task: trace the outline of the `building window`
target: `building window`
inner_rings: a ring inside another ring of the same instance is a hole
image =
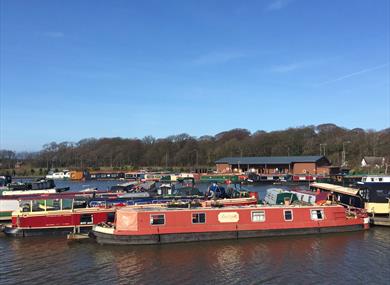
[[[323,210],[311,210],[311,219],[314,220],[322,220],[324,219],[324,215]]]
[[[252,212],[252,221],[255,222],[264,222],[265,220],[265,212],[263,211],[256,211]]]
[[[200,223],[204,224],[205,222],[205,213],[192,213],[192,223],[195,224]]]
[[[161,225],[165,224],[165,215],[161,214],[162,215],[150,215],[150,224],[153,225]]]
[[[285,221],[292,221],[293,219],[293,215],[292,210],[285,210],[284,213],[284,217]]]

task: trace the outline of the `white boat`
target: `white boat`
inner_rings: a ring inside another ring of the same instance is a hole
[[[372,186],[390,186],[390,176],[371,175],[366,175],[368,176],[363,176],[361,181],[360,181],[357,183],[361,185]]]
[[[71,174],[69,170],[62,170],[64,171],[56,172],[51,171],[46,175],[46,179],[69,179],[71,178]]]
[[[295,193],[292,193],[286,190],[278,188],[270,188],[268,189],[267,190],[266,195],[264,199],[265,203],[269,204],[270,205],[277,205],[284,204],[286,200],[289,203],[291,203],[298,200],[298,199]]]

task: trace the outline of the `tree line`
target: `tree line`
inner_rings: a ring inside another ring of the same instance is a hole
[[[44,145],[41,151],[19,153],[9,150],[0,150],[0,162],[1,168],[13,168],[17,160],[36,168],[64,168],[79,169],[107,167],[136,169],[142,167],[161,167],[165,168],[180,167],[189,168],[214,166],[214,161],[225,156],[282,156],[305,155],[325,155],[335,165],[340,165],[343,161],[343,150],[345,154],[345,160],[350,168],[357,168],[364,156],[384,156],[389,162],[390,148],[390,128],[379,131],[358,129],[348,129],[332,124],[324,124],[316,126],[305,126],[270,132],[262,131],[251,132],[246,129],[234,129],[222,132],[214,136],[202,136],[197,138],[186,134],[175,135],[164,138],[156,138],[152,136],[147,136],[142,139],[134,138],[89,138],[74,142],[52,142]]]

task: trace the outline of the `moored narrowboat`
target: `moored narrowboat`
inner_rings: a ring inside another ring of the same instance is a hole
[[[154,244],[211,240],[277,236],[355,231],[369,229],[369,220],[364,212],[349,212],[343,207],[338,205],[322,206],[265,206],[255,205],[250,206],[224,207],[220,208],[210,207],[204,207],[180,209],[164,208],[122,208],[117,210],[114,225],[101,224],[93,227],[92,233],[98,243],[103,244]]]
[[[96,172],[90,172],[85,175],[86,180],[123,180],[125,177],[125,173],[123,172],[102,172],[94,171]]]
[[[129,172],[124,174],[124,178],[127,180],[134,181],[140,181],[145,178],[145,173],[141,172]]]
[[[267,204],[273,205],[277,205],[284,204],[286,200],[290,203],[292,203],[298,200],[296,193],[292,193],[283,189],[275,188],[268,188],[264,200]]]
[[[181,207],[190,204],[203,204],[212,205],[216,207],[223,207],[229,205],[252,205],[257,203],[257,197],[253,196],[248,197],[203,201],[191,196],[187,197],[132,197],[122,198],[113,196],[107,197],[95,197],[95,193],[90,193],[78,192],[80,193],[58,194],[54,195],[22,196],[11,200],[11,198],[0,200],[0,206],[4,206],[7,211],[4,220],[11,218],[11,225],[4,227],[4,232],[9,235],[16,236],[27,236],[51,234],[66,234],[72,232],[86,232],[90,230],[93,225],[105,222],[113,222],[116,208],[127,206],[138,207]]]
[[[225,175],[205,174],[203,174],[200,178],[200,182],[205,183],[215,182],[216,183],[225,183],[229,184],[234,183],[239,183],[244,182],[247,178],[247,176],[243,175],[233,175],[229,174]]]
[[[345,187],[326,183],[312,183],[310,186],[312,189],[330,193],[334,196],[335,200],[343,204],[353,206],[359,208],[365,209],[370,215],[382,215],[388,217],[390,216],[390,187],[386,187],[385,185],[377,186],[369,185],[371,186],[361,185],[360,184],[359,188]]]
[[[54,180],[50,179],[37,179],[36,181],[28,182],[21,183],[21,182],[10,183],[4,188],[0,192],[0,196],[18,196],[22,195],[41,194],[51,194],[63,192],[68,191],[71,187],[65,187],[59,188],[55,186]]]
[[[4,233],[8,235],[21,237],[48,234],[66,234],[73,231],[84,232],[89,231],[93,225],[105,222],[114,222],[115,207],[110,208],[88,207],[88,199],[82,199],[78,200],[76,196],[72,195],[42,195],[33,197],[21,197],[17,200],[8,200],[11,201],[17,201],[19,207],[12,212],[11,220],[11,224],[4,227]]]
[[[373,175],[369,175],[361,177],[363,178],[358,182],[358,184],[366,186],[387,188],[388,190],[390,187],[390,176],[386,175],[385,176]]]

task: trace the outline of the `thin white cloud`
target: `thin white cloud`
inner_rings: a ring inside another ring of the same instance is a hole
[[[325,85],[328,84],[344,80],[349,78],[355,76],[370,72],[389,66],[389,63],[385,63],[387,64],[383,64],[376,66],[367,68],[351,73],[341,76],[337,78],[319,83],[317,86]]]
[[[312,59],[298,61],[298,62],[287,63],[285,64],[275,65],[268,69],[268,72],[279,73],[285,73],[294,71],[306,68],[310,68],[318,66],[333,60],[337,59],[337,57],[330,57],[326,58]]]
[[[54,38],[62,38],[66,35],[63,32],[53,31],[49,32],[44,32],[43,35],[47,37]]]
[[[288,6],[292,1],[293,0],[274,0],[266,7],[266,11],[273,11],[280,10]]]
[[[208,65],[221,64],[229,62],[235,60],[246,57],[247,56],[243,53],[239,52],[216,52],[207,54],[198,57],[193,60],[193,64],[198,65]]]
[[[291,63],[293,64],[278,65],[271,68],[271,72],[279,73],[283,73],[290,72],[304,67],[308,64],[304,63]]]

